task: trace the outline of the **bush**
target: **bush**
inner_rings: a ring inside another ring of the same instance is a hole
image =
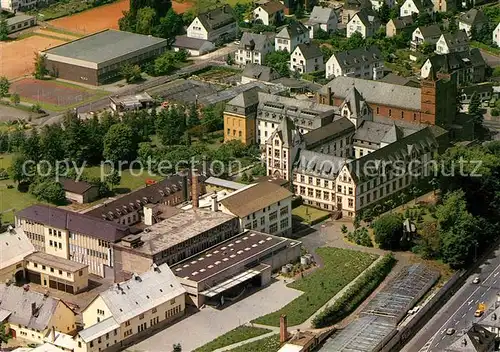
[[[493,108],[491,111],[491,115],[495,117],[500,116],[500,110],[496,108]]]
[[[392,254],[388,254],[381,259],[376,265],[366,271],[361,278],[354,282],[354,283],[333,305],[326,308],[313,319],[312,324],[315,328],[321,328],[330,326],[340,321],[354,310],[373,292],[384,279],[391,270],[394,265],[396,260]]]
[[[388,214],[381,217],[374,222],[372,226],[374,230],[375,240],[378,245],[383,249],[396,249],[400,248],[400,242],[403,236],[403,221],[401,217],[397,214]]]
[[[362,228],[358,228],[353,231],[355,232],[349,232],[347,235],[347,239],[351,242],[355,243],[359,245],[369,247],[373,247],[373,244],[368,232],[367,228],[363,227]]]

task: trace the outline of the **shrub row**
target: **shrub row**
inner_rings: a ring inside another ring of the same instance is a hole
[[[396,260],[392,254],[388,254],[383,257],[376,265],[366,271],[359,280],[358,280],[331,306],[327,307],[314,318],[312,323],[315,328],[321,328],[332,325],[340,321],[358,307],[378,286],[384,279],[391,270],[394,265]]]

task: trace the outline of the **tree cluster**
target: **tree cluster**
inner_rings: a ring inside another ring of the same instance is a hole
[[[0,41],[6,41],[8,38],[8,33],[9,35],[7,20],[5,17],[0,15]]]
[[[290,53],[286,51],[273,51],[275,52],[268,53],[265,57],[264,64],[272,68],[277,72],[283,77],[288,77],[290,74],[289,62],[290,58]]]

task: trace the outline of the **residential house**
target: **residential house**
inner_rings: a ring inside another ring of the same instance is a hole
[[[0,235],[0,282],[4,283],[9,282],[21,284],[26,277],[24,268],[25,266],[24,258],[35,251],[35,248],[21,228],[15,228],[9,227],[8,230]]]
[[[474,48],[469,51],[456,52],[442,55],[433,55],[427,59],[421,68],[421,78],[428,78],[432,75],[437,75],[439,72],[452,75],[456,81],[458,85],[462,85],[472,83],[478,83],[486,81],[486,71],[487,65],[478,48]]]
[[[313,72],[318,71],[323,71],[325,68],[323,54],[319,47],[315,44],[311,43],[305,44],[299,44],[292,53],[290,57],[290,70],[301,74]]]
[[[432,0],[434,7],[434,12],[449,12],[453,11],[457,9],[457,0]]]
[[[379,11],[383,4],[385,3],[389,8],[393,8],[395,6],[396,2],[395,0],[371,0],[372,7],[375,11]]]
[[[367,9],[372,10],[372,4],[370,0],[345,0],[341,12],[341,24],[347,25],[354,15],[362,9]]]
[[[480,9],[473,8],[468,11],[459,15],[458,22],[458,26],[459,30],[464,30],[470,38],[472,34],[473,27],[477,34],[485,24],[488,24],[488,19],[485,14]]]
[[[35,26],[37,22],[36,17],[23,14],[17,14],[14,16],[6,19],[7,25],[7,30],[8,34],[23,30],[27,28]],[[4,0],[0,1],[3,5],[4,1]],[[3,6],[0,7],[4,8]]]
[[[298,44],[304,44],[310,42],[309,32],[307,28],[301,22],[295,21],[285,27],[276,35],[275,40],[275,51],[287,51],[291,53],[293,52]]]
[[[382,54],[377,46],[369,46],[341,52],[334,53],[329,59],[326,64],[326,79],[339,76],[348,76],[376,80],[382,78],[384,73],[384,60]]]
[[[359,32],[363,38],[367,38],[373,36],[379,29],[381,25],[380,20],[378,16],[373,10],[369,9],[363,9],[355,14],[351,19],[347,25],[347,38],[351,37],[354,33]]]
[[[424,26],[420,26],[415,29],[412,34],[411,49],[415,50],[424,43],[431,45],[435,45],[439,39],[442,34],[441,30],[438,25],[434,24],[432,25]]]
[[[213,42],[204,39],[194,38],[188,37],[188,35],[180,35],[175,37],[175,41],[172,45],[172,48],[177,52],[181,50],[185,50],[192,56],[198,56],[203,55],[215,49],[215,46]]]
[[[238,29],[235,16],[232,9],[228,4],[199,14],[198,15],[187,28],[187,37],[206,40],[214,43],[217,41],[223,41],[232,39],[236,36]]]
[[[468,51],[469,49],[469,40],[467,34],[463,29],[454,33],[446,33],[442,34],[436,44],[436,53],[441,55],[451,53],[457,52]]]
[[[245,32],[242,36],[238,49],[235,54],[235,63],[241,66],[243,66],[250,63],[262,65],[264,64],[265,56],[269,53],[274,51],[274,35],[252,33],[250,32]]]
[[[400,16],[402,17],[406,16],[410,16],[415,13],[416,15],[420,15],[424,13],[428,13],[429,15],[433,15],[434,9],[434,3],[430,0],[405,0],[403,4],[400,9]]]
[[[227,103],[224,110],[224,136],[224,143],[233,140],[238,140],[245,145],[250,145],[256,143],[256,123],[257,107],[259,103],[258,94],[259,88],[254,88],[238,95]],[[250,68],[253,68],[253,63],[246,66],[245,71]]]
[[[42,3],[45,1],[31,0],[0,0],[0,8],[6,10],[10,12],[14,12],[27,10],[32,9],[37,6],[38,3]]]
[[[61,177],[59,181],[65,193],[65,196],[67,200],[81,204],[91,202],[95,200],[99,197],[99,190],[97,186],[85,181],[76,181],[72,179]]]
[[[274,235],[287,236],[291,235],[292,231],[292,207],[291,203],[293,194],[287,189],[272,182],[267,181],[249,185],[242,189],[236,191],[220,200],[220,210],[225,213],[236,216],[239,220],[240,230],[251,229]],[[281,152],[280,146],[275,145],[275,153]],[[277,158],[274,160],[281,160]]]
[[[29,290],[29,286],[21,287],[10,285],[0,284],[0,322],[6,324],[12,338],[25,340],[31,343],[39,344],[43,343],[45,337],[54,327],[54,330],[70,334],[76,331],[76,325],[75,312],[62,301],[44,294]]]
[[[392,37],[402,34],[403,32],[407,32],[412,33],[415,27],[414,21],[412,16],[401,17],[388,20],[390,21],[386,25],[386,37]]]
[[[128,234],[130,230],[126,226],[91,216],[45,205],[33,205],[22,210],[16,214],[16,226],[22,228],[35,247],[42,252],[84,264],[89,265],[89,272],[102,277],[106,276],[113,264],[113,248],[112,244]]]
[[[500,47],[500,21],[493,31],[492,39],[495,44],[499,47]]]
[[[334,9],[329,7],[314,6],[309,18],[305,24],[309,30],[309,37],[314,38],[319,29],[324,31],[329,34],[330,34],[336,31],[338,22],[338,18],[336,13]]]
[[[77,345],[74,352],[96,352],[109,349],[114,350],[121,350],[136,342],[143,337],[151,335],[171,324],[184,315],[185,311],[185,301],[186,291],[166,264],[158,266],[154,264],[149,270],[139,275],[135,273],[130,280],[114,284],[111,288],[99,294],[82,312],[84,329],[80,331],[76,337]]]
[[[495,350],[495,334],[491,332],[483,327],[477,324],[473,323],[471,327],[461,336],[456,338],[454,342],[443,350],[446,352],[491,352]]]
[[[254,22],[258,23],[259,21],[263,24],[269,26],[277,26],[282,23],[284,18],[284,14],[285,6],[281,2],[273,0],[260,5],[255,9],[253,11],[253,16]]]
[[[280,77],[279,73],[271,67],[254,64],[247,64],[244,69],[242,73],[241,83],[244,84],[255,81],[270,82]]]

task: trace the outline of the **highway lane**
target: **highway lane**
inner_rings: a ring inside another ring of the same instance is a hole
[[[474,313],[477,308],[478,304],[483,302],[487,305],[487,310],[483,316],[488,314],[489,310],[494,309],[497,293],[500,292],[500,249],[497,248],[494,252],[478,269],[476,273],[467,278],[466,282],[457,292],[401,351],[406,352],[441,352],[461,335],[463,330],[467,330],[474,322],[478,322],[481,318],[474,317]],[[454,335],[448,336],[445,331],[449,328],[454,328],[456,331]],[[482,281],[478,284],[473,284],[472,279],[478,275]]]

